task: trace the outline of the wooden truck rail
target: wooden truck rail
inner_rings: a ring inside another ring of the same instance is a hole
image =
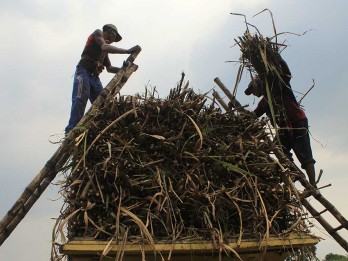
[[[141,260],[142,256],[145,256],[147,261],[162,260],[162,254],[165,261],[169,259],[173,261],[180,260],[180,261],[191,260],[207,260],[205,261],[219,260],[219,251],[221,254],[221,260],[234,260],[230,257],[237,256],[233,252],[237,253],[243,260],[265,260],[280,261],[285,259],[291,253],[299,247],[314,245],[318,243],[319,239],[311,235],[301,233],[297,234],[293,233],[286,237],[282,238],[276,236],[272,236],[267,240],[260,241],[256,240],[244,240],[239,243],[235,241],[221,245],[230,255],[226,255],[224,250],[220,251],[218,247],[211,242],[205,241],[185,243],[157,243],[153,245],[129,244],[124,245],[120,244],[111,243],[107,241],[103,241],[89,240],[85,238],[80,238],[69,242],[62,246],[61,252],[68,255],[70,261],[119,260],[130,261]],[[239,261],[239,258],[234,259]]]

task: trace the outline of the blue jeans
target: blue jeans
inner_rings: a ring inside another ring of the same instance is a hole
[[[86,106],[89,99],[92,104],[99,95],[103,89],[103,87],[98,75],[90,73],[88,70],[80,66],[77,66],[74,77],[72,96],[72,104],[69,123],[65,129],[66,133],[73,129],[83,117]]]

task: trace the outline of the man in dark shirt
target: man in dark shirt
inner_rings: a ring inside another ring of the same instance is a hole
[[[268,79],[269,96],[267,94],[266,87],[262,80],[257,76],[249,83],[248,87],[245,91],[246,96],[252,94],[258,97],[264,96],[263,97],[254,111],[255,116],[259,117],[265,113],[270,119],[273,125],[277,124],[280,142],[286,155],[292,160],[291,148],[293,150],[300,163],[302,168],[306,171],[309,181],[316,188],[315,167],[314,169],[315,160],[313,159],[308,128],[308,121],[305,113],[300,107],[296,100],[291,88],[290,83],[291,76],[290,71],[285,61],[281,59],[281,65],[284,69],[280,79],[281,83],[276,81],[272,77]],[[270,102],[272,105],[274,115],[271,114]],[[271,101],[267,100],[271,97]]]
[[[92,103],[94,102],[101,92],[103,88],[102,84],[99,78],[99,74],[103,71],[104,67],[110,73],[116,73],[121,69],[113,66],[112,67],[108,54],[129,54],[142,51],[139,45],[135,46],[129,49],[123,49],[110,45],[114,42],[119,42],[122,38],[115,25],[110,24],[103,25],[103,30],[98,29],[93,32],[88,38],[75,72],[73,85],[72,100],[72,104],[69,123],[65,129],[66,134],[76,126],[83,116],[88,100]]]

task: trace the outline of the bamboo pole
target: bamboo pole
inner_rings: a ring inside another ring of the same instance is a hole
[[[139,53],[134,53],[129,56],[126,63],[122,66],[120,71],[115,75],[102,92],[85,115],[77,125],[77,128],[71,131],[61,145],[36,176],[27,186],[19,198],[2,219],[0,222],[0,247],[25,216],[57,174],[62,168],[70,156],[71,149],[74,147],[73,142],[76,137],[78,132],[75,131],[78,127],[83,126],[93,118],[97,111],[101,109],[105,100],[111,96],[114,97],[119,92],[130,76],[138,67],[138,66],[128,61],[134,61]]]
[[[328,211],[333,215],[342,226],[342,228],[344,228],[348,230],[348,222],[346,218],[331,204],[328,200],[324,198],[320,192],[318,194],[314,195],[313,195],[315,199],[319,201],[325,208]]]
[[[225,110],[226,111],[230,110],[229,109],[228,105],[226,104],[220,96],[219,93],[214,90],[213,92],[213,96],[220,104]]]
[[[236,98],[231,93],[228,89],[221,81],[217,76],[214,80],[214,81],[221,89],[230,100],[234,108],[239,109],[239,108],[243,108],[242,106]],[[247,111],[246,109],[245,111]]]

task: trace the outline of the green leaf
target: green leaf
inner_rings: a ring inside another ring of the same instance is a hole
[[[222,165],[233,171],[237,172],[244,175],[248,175],[256,177],[257,176],[253,174],[248,171],[245,170],[237,166],[227,162],[217,159],[214,157],[209,157],[211,158],[217,162],[218,162]]]

